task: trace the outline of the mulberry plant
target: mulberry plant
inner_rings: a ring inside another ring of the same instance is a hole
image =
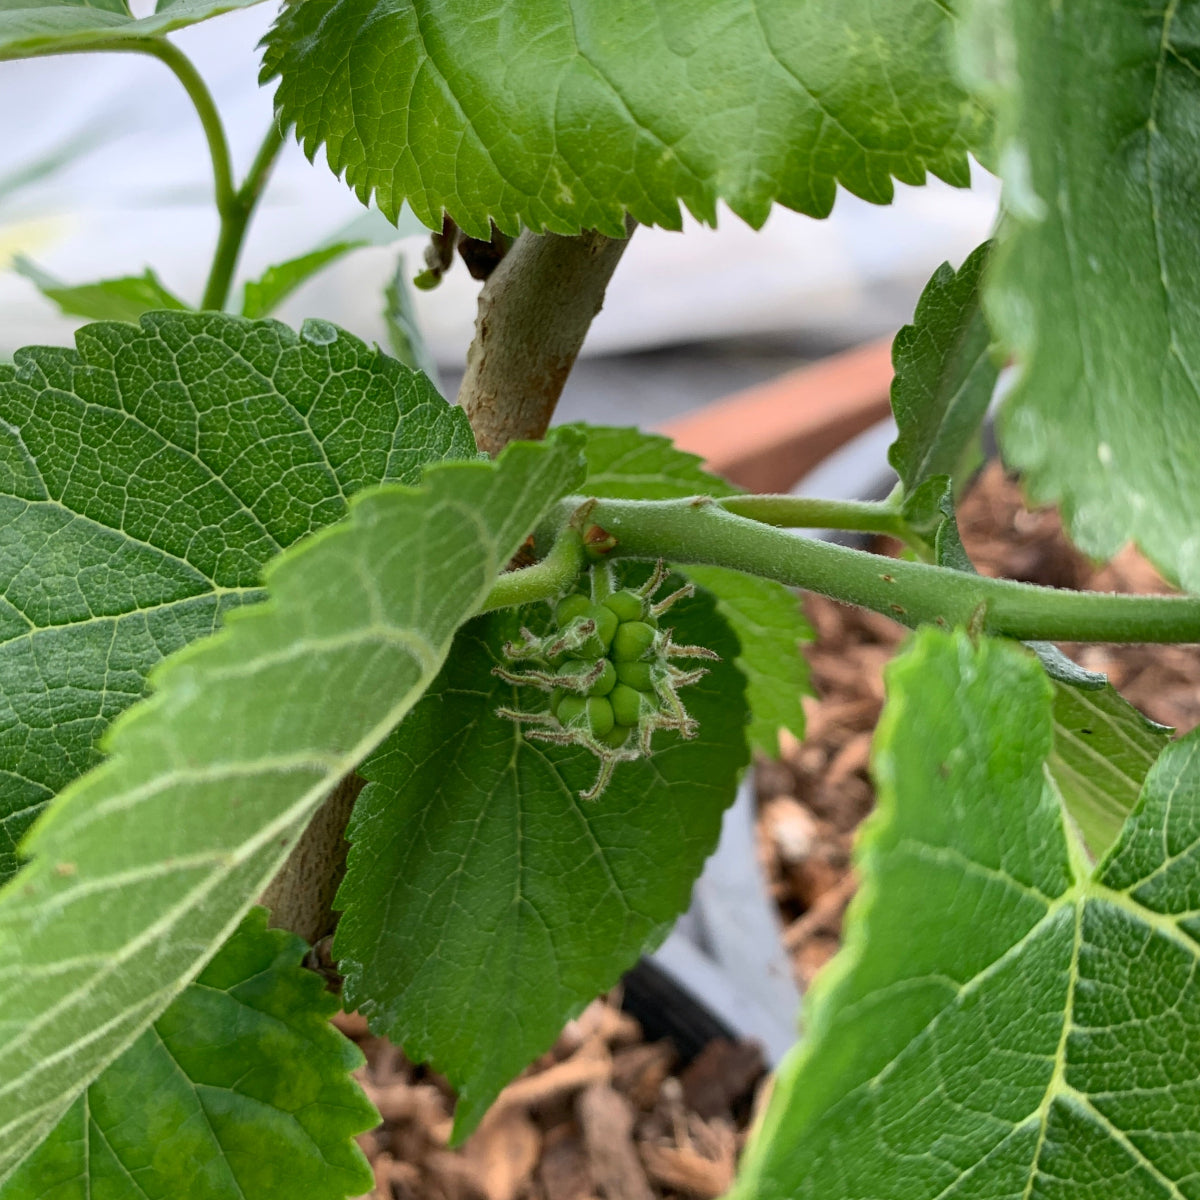
[[[379,1119],[352,1075],[362,1056],[328,1021],[340,1004],[456,1089],[454,1141],[470,1136],[506,1084],[551,1045],[568,1019],[664,938],[685,906],[752,755],[778,754],[780,730],[804,737],[803,589],[884,614],[912,631],[891,667],[871,764],[879,799],[855,850],[860,891],[845,921],[845,947],[805,998],[798,1046],[782,1064],[739,1166],[736,1200],[1194,1199],[1200,1158],[1200,734],[1159,727],[1063,648],[1082,642],[1200,642],[1200,281],[1195,181],[1200,175],[1200,0],[755,0],[290,0],[262,42],[261,83],[274,89],[274,118],[240,181],[211,92],[171,34],[255,0],[165,0],[136,16],[125,0],[0,1],[0,60],[105,51],[151,55],[193,101],[211,161],[218,235],[203,293],[181,298],[154,271],[76,284],[20,261],[28,292],[83,320],[70,347],[24,346],[0,364],[0,1200],[336,1200],[369,1192],[374,1178],[354,1139]],[[841,191],[886,206],[896,183],[970,185],[972,156],[1002,176],[1003,210],[992,240],[935,272],[893,344],[896,490],[878,503],[744,493],[659,435],[587,424],[549,429],[559,392],[638,227],[740,219],[757,229],[777,205],[823,220]],[[423,287],[463,260],[482,283],[475,337],[455,405],[430,380],[400,266],[382,297],[390,354],[321,318],[291,328],[269,317],[286,294],[360,243],[346,236],[246,279],[238,256],[280,150],[292,137],[393,222],[405,206],[433,232]],[[1067,591],[977,574],[955,524],[1003,363],[1016,368],[994,421],[1001,454],[1033,502],[1058,504],[1073,542],[1100,561],[1135,543],[1169,585],[1150,597]],[[794,535],[798,527],[890,534],[903,548],[896,558]],[[38,162],[5,166],[6,198],[60,157],[50,145]]]

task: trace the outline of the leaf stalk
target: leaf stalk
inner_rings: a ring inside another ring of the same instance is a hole
[[[597,500],[588,517],[617,538],[610,556],[728,567],[878,612],[910,627],[928,624],[969,628],[976,632],[1025,640],[1170,643],[1200,643],[1200,597],[1140,596],[1072,591],[971,575],[923,563],[903,561],[793,535],[730,510],[730,501],[698,497],[663,501]],[[559,527],[582,505],[580,496],[563,499],[556,514]],[[527,587],[517,602],[548,597],[551,593]],[[796,518],[798,508],[787,515],[789,526]],[[751,497],[736,497],[738,508]]]

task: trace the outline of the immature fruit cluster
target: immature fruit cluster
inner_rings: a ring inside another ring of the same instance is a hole
[[[550,694],[549,710],[532,713],[500,708],[499,714],[526,725],[526,737],[559,744],[584,745],[600,758],[600,773],[592,788],[580,794],[586,799],[598,798],[608,783],[617,763],[651,754],[651,738],[658,729],[673,729],[685,737],[695,736],[696,726],[679,700],[678,689],[701,679],[705,669],[682,670],[669,661],[674,658],[718,657],[703,647],[675,645],[671,630],[659,628],[659,618],[680,598],[693,592],[689,584],[657,603],[652,600],[667,573],[660,562],[649,581],[640,590],[613,590],[609,566],[592,567],[590,595],[572,592],[555,605],[555,628],[542,638],[522,628],[522,641],[504,646],[508,661],[532,664],[518,673],[499,666],[493,671],[512,683],[531,685]]]

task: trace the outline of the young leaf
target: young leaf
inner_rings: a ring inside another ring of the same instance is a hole
[[[812,694],[807,663],[799,648],[814,636],[793,591],[777,583],[720,567],[688,567],[685,574],[716,595],[720,614],[735,631],[742,650],[735,661],[747,680],[747,698],[752,714],[748,735],[752,748],[776,757],[779,753],[778,730],[783,727],[802,739],[806,721],[801,698]],[[702,469],[699,457],[676,449],[667,438],[634,429],[578,425],[574,427],[586,434],[587,494],[598,497],[654,500],[705,494],[715,496],[735,495],[739,489]]]
[[[1193,1115],[1200,1048],[1181,1032],[1200,1024],[1200,931],[1194,915],[1200,824],[1193,799],[1200,787],[1199,734],[1167,748],[1147,777],[1141,799],[1110,858],[1090,872],[1064,821],[1061,802],[1044,769],[1051,744],[1051,692],[1035,660],[1011,644],[925,630],[889,672],[889,698],[875,748],[880,807],[859,845],[863,890],[853,908],[844,955],[813,995],[808,1039],[782,1069],[766,1118],[748,1156],[737,1196],[768,1200],[797,1196],[836,1196],[841,1200],[1001,1196],[1039,1200],[1088,1195],[1138,1199],[1188,1195],[1196,1164]]]
[[[989,356],[990,334],[980,306],[980,282],[991,245],[986,242],[972,253],[957,272],[944,263],[933,276],[918,302],[913,323],[902,328],[893,342],[894,377],[890,397],[899,432],[887,455],[909,497],[932,476],[947,475],[959,483],[979,460],[978,433],[997,381],[998,369]]]
[[[1171,729],[1150,721],[1106,682],[1101,689],[1084,689],[1054,680],[1053,722],[1054,744],[1047,765],[1087,846],[1099,854],[1113,845],[1125,820],[1136,804],[1147,773],[1169,741]]]
[[[274,553],[345,515],[348,495],[383,480],[417,483],[423,464],[475,451],[466,417],[441,399],[426,380],[324,322],[309,323],[298,335],[274,322],[253,323],[219,314],[161,313],[143,318],[140,327],[107,324],[85,327],[76,334],[77,349],[23,348],[0,374],[0,882],[16,869],[15,845],[44,802],[99,759],[95,741],[115,715],[146,693],[146,675],[163,656],[212,631],[229,610],[259,598],[261,568]]]
[[[26,257],[18,255],[12,260],[12,269],[28,279],[65,314],[99,321],[112,320],[135,322],[145,313],[157,310],[185,310],[190,307],[167,290],[152,270],[148,269],[141,275],[100,281],[90,284],[68,285],[41,270]]]
[[[439,377],[437,366],[419,327],[409,285],[409,269],[404,254],[397,256],[396,268],[384,290],[384,305],[383,316],[388,334],[389,346],[394,357],[412,369],[423,371],[436,385]]]
[[[1060,502],[1072,538],[1087,554],[1106,559],[1132,538],[1171,579],[1200,590],[1200,546],[1195,517],[1200,508],[1200,458],[1195,441],[1183,433],[1195,424],[1200,363],[1200,275],[1186,267],[1195,255],[1195,207],[1191,181],[1200,170],[1200,55],[1186,8],[1173,3],[1141,6],[1110,0],[1080,6],[1020,0],[1010,4],[976,3],[977,38],[989,34],[1000,48],[988,69],[997,84],[1002,169],[1011,224],[993,263],[985,299],[996,333],[1020,361],[1022,378],[1006,404],[999,430],[1007,460],[1020,469],[1037,502]]]
[[[439,681],[361,772],[371,781],[357,802],[347,836],[353,846],[336,906],[344,910],[333,948],[346,979],[346,1000],[417,1060],[429,1060],[460,1090],[454,1135],[469,1134],[502,1086],[555,1039],[565,1022],[666,935],[717,840],[724,808],[732,801],[746,756],[741,681],[730,663],[737,646],[707,598],[695,598],[670,610],[681,643],[702,643],[723,656],[682,698],[701,728],[695,741],[659,732],[652,759],[620,764],[601,799],[589,802],[578,796],[595,781],[597,761],[588,750],[529,742],[496,708],[545,708],[545,695],[501,681],[490,672],[523,621],[546,621],[546,609],[494,613],[463,628]]]
[[[890,202],[894,178],[920,185],[929,171],[960,185],[967,184],[966,137],[974,114],[953,76],[949,53],[953,25],[948,5],[924,0],[825,0],[800,5],[793,0],[670,0],[654,5],[627,0],[579,5],[563,0],[519,0],[499,7],[477,1],[438,8],[394,0],[301,0],[285,7],[268,39],[262,80],[281,78],[275,102],[283,121],[295,124],[310,158],[324,142],[330,165],[365,200],[372,194],[389,216],[406,200],[429,228],[440,228],[444,209],[471,237],[490,237],[489,219],[510,235],[523,226],[569,234],[592,228],[623,238],[626,212],[641,222],[680,228],[680,200],[699,219],[715,224],[718,198],[753,225],[762,225],[773,201],[812,215],[828,215],[838,184],[873,202]]]
[[[278,556],[267,569],[268,602],[240,609],[217,636],[184,649],[155,672],[155,695],[119,720],[106,740],[108,761],[61,792],[22,846],[33,859],[0,893],[0,1180],[58,1119],[76,1095],[141,1033],[201,969],[281,865],[324,795],[389,733],[438,674],[456,628],[479,608],[498,574],[548,507],[583,479],[578,437],[567,435],[540,444],[514,443],[499,460],[436,465],[418,490],[392,484],[355,498],[348,518]]]
[[[286,1193],[310,1200],[341,1200],[370,1190],[372,1173],[352,1137],[376,1125],[379,1116],[348,1073],[363,1063],[362,1054],[327,1022],[338,1005],[319,977],[299,966],[306,944],[287,932],[267,929],[265,909],[253,909],[204,970],[141,1036],[85,1090],[45,1141],[0,1189],[0,1200],[88,1200],[92,1197],[127,1195],[154,1200],[276,1200]]]
[[[247,281],[244,287],[242,311],[246,318],[260,318],[269,315],[298,287],[329,264],[368,243],[362,239],[335,242],[268,268],[258,280]]]
[[[159,3],[154,14],[134,19],[125,0],[0,0],[0,60],[21,58],[89,49],[111,49],[187,27],[225,12],[250,6],[260,0],[175,0],[171,3]]]

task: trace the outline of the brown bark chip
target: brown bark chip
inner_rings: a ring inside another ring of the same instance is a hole
[[[581,1093],[577,1103],[577,1110],[593,1182],[599,1194],[606,1200],[656,1200],[648,1182],[632,1138],[634,1112],[630,1102],[604,1084],[594,1084]]]
[[[732,1123],[734,1110],[746,1100],[765,1072],[765,1064],[760,1046],[752,1042],[736,1042],[721,1038],[710,1042],[680,1076],[685,1108],[703,1118],[724,1118]]]
[[[471,1167],[475,1178],[488,1200],[516,1200],[525,1190],[540,1157],[542,1138],[537,1127],[527,1114],[517,1109],[509,1108],[495,1111],[486,1118],[476,1133],[467,1140],[462,1151],[463,1160]]]

